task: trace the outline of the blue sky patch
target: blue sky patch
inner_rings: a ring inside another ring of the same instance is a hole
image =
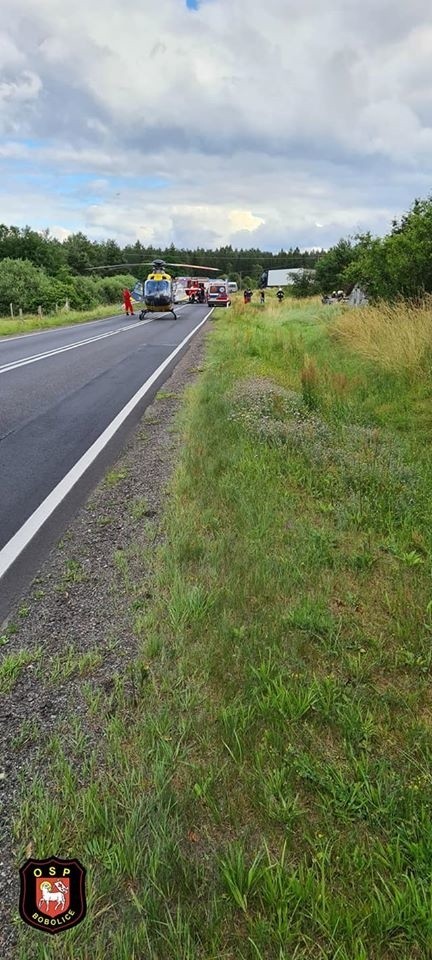
[[[186,0],[186,5],[189,9],[193,10],[197,10],[199,6],[199,0]]]

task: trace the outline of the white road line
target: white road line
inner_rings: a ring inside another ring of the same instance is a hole
[[[146,320],[138,321],[132,324],[128,324],[120,328],[82,340],[51,349],[35,355],[8,363],[0,366],[0,374],[6,373],[27,365],[32,364],[37,362],[86,345],[132,330],[137,327],[151,323],[160,318],[163,314],[158,314]],[[179,307],[178,312],[183,308],[185,307]]]
[[[80,326],[82,327],[95,325],[100,323],[124,318],[125,314],[122,313],[94,320],[84,321],[80,324],[70,324],[59,327],[48,327],[44,329],[25,334],[19,334],[15,336],[0,336],[0,344],[7,343],[18,340],[22,340],[52,333],[63,332],[69,330],[73,330]],[[177,312],[190,304],[187,303],[177,307]],[[159,314],[153,319],[157,319],[165,314]],[[139,307],[140,304],[135,305]]]
[[[171,361],[202,326],[211,314],[212,309],[160,365],[111,422],[98,438],[69,471],[17,532],[0,551],[0,580],[5,575],[12,565],[50,517],[104,449]]]
[[[94,320],[82,321],[81,323],[73,324],[73,323],[60,326],[47,327],[41,330],[34,331],[26,334],[24,333],[11,336],[0,336],[0,345],[3,343],[8,343],[17,340],[23,340],[25,339],[62,331],[73,330],[79,327],[91,326],[100,323],[118,319],[123,319],[125,315],[122,313],[112,315]]]
[[[16,369],[63,353],[108,338],[152,322],[152,320],[145,320],[129,325],[125,326],[114,331],[110,331],[84,340],[74,342],[48,351],[15,361],[13,361],[0,367],[0,374],[12,371]]]

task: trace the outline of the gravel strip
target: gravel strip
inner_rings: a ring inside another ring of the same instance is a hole
[[[185,388],[195,379],[204,355],[206,337],[213,324],[207,323],[204,333],[201,329],[161,390],[162,397],[149,406],[121,456],[103,482],[93,492],[10,617],[9,626],[0,640],[0,662],[22,650],[34,655],[34,661],[22,666],[12,691],[0,693],[0,955],[3,960],[14,960],[17,930],[14,920],[18,915],[19,883],[18,868],[22,852],[14,842],[11,829],[23,795],[22,781],[43,772],[41,749],[55,732],[67,741],[72,719],[82,720],[94,744],[97,740],[97,722],[89,716],[82,676],[73,675],[65,679],[68,650],[72,669],[78,657],[95,651],[103,655],[84,680],[108,697],[112,691],[114,674],[124,675],[137,654],[138,641],[133,632],[133,613],[127,579],[121,574],[123,550],[135,581],[142,585],[138,600],[142,605],[152,597],[151,562],[142,556],[161,541],[160,521],[167,495],[166,487],[174,469],[180,441],[174,425]]]

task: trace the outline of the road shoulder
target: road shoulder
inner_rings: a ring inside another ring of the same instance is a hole
[[[184,391],[196,377],[203,357],[209,325],[200,330],[140,422],[121,456],[87,501],[27,592],[17,605],[0,640],[0,755],[3,759],[0,768],[1,823],[0,846],[2,853],[0,868],[0,943],[3,960],[13,958],[17,932],[18,866],[38,840],[30,836],[19,844],[10,832],[32,777],[43,775],[44,747],[56,735],[73,758],[73,741],[79,726],[86,730],[89,748],[96,748],[100,731],[94,704],[112,696],[117,678],[126,676],[138,652],[139,642],[133,628],[137,612],[144,610],[152,592],[152,554],[164,538],[161,523],[168,484],[176,459],[179,443],[175,422]],[[65,851],[53,850],[59,856]]]

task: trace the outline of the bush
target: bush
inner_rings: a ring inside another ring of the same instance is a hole
[[[22,260],[15,260],[8,258],[0,262],[0,312],[4,314],[9,313],[11,302],[17,310],[20,306],[24,312],[36,312],[39,305],[44,303],[47,294],[50,281],[43,270],[34,266],[30,261]]]
[[[293,279],[293,283],[290,289],[290,294],[295,297],[303,299],[314,295],[319,291],[319,287],[315,279],[315,276],[313,272],[306,271],[299,275],[294,275]]]
[[[109,304],[122,300],[123,290],[126,288],[132,289],[136,281],[131,275],[121,275],[102,278],[97,279],[97,287],[99,298],[99,302]]]
[[[358,283],[367,291],[369,298],[375,301],[381,300],[396,301],[401,298],[420,302],[425,294],[432,294],[432,196],[424,200],[416,200],[407,214],[399,221],[394,221],[391,232],[385,237],[374,237],[369,233],[340,241],[319,260],[316,267],[317,278],[322,292],[328,293],[333,289],[341,288],[348,290]]]
[[[56,305],[62,307],[68,299],[71,308],[79,310],[92,308],[101,304],[110,304],[120,302],[122,298],[122,292],[125,287],[132,288],[136,280],[130,275],[100,278],[94,277],[73,276],[64,268],[57,277],[49,276],[44,269],[35,266],[30,261],[6,258],[0,262],[0,315],[9,315],[11,302],[16,312],[21,308],[24,313],[36,313],[39,305],[47,312],[54,312]]]

